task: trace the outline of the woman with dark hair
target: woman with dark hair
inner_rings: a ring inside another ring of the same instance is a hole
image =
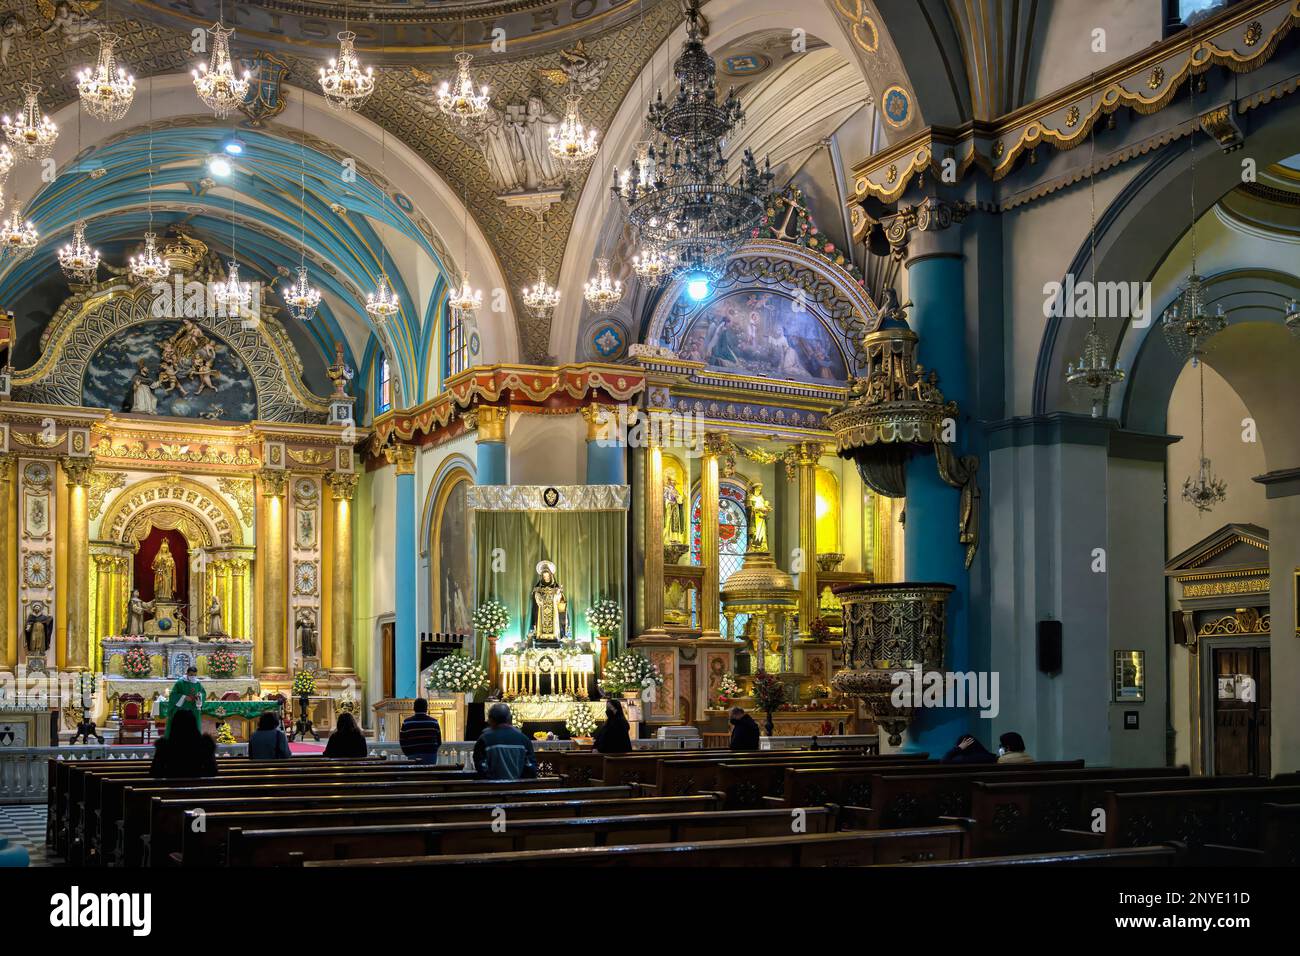
[[[958,740],[955,746],[946,753],[941,759],[941,763],[993,764],[997,762],[997,756],[989,751],[973,735],[963,734]]]
[[[292,755],[285,734],[280,728],[279,716],[273,711],[267,711],[260,716],[257,729],[250,737],[248,744],[248,755],[250,759],[261,760],[289,759]]]
[[[181,710],[173,714],[169,735],[158,740],[150,769],[150,776],[169,778],[209,777],[217,774],[215,740],[209,735],[200,733],[198,723],[191,711]]]
[[[1016,732],[1008,732],[1001,735],[999,742],[1000,746],[998,753],[998,763],[1034,763],[1034,758],[1027,753],[1026,746],[1022,736]]]
[[[630,736],[630,725],[623,712],[621,701],[610,697],[606,702],[606,721],[596,732],[594,740],[594,749],[598,752],[606,754],[628,753],[632,751]]]
[[[351,713],[342,713],[338,718],[335,729],[329,738],[323,756],[329,758],[365,758],[368,753],[367,742]]]

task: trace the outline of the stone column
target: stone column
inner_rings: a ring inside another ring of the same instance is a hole
[[[467,422],[475,422],[477,427],[476,448],[476,483],[482,485],[507,485],[507,460],[506,427],[509,412],[506,407],[483,405],[477,407],[467,415]]]
[[[332,673],[352,674],[354,666],[353,615],[352,583],[353,579],[352,514],[351,505],[358,477],[355,473],[334,473],[329,478],[333,501],[333,547],[331,576],[332,586],[331,621]]]
[[[395,693],[398,698],[409,699],[417,696],[418,658],[416,605],[417,571],[416,527],[418,522],[415,491],[415,467],[416,449],[413,445],[398,444],[385,449],[385,455],[396,471],[395,546],[395,597],[394,601],[395,623]]]
[[[10,499],[15,493],[12,487],[16,456],[4,452],[0,457],[0,673],[12,673],[18,661],[19,634],[22,629],[16,617],[11,619],[9,608],[11,581],[16,581],[17,570],[10,560],[10,544],[17,538],[17,528],[10,524]]]
[[[801,442],[791,448],[787,463],[787,474],[798,478],[798,506],[799,547],[803,557],[802,565],[798,573],[799,600],[798,604],[800,637],[806,640],[811,638],[811,623],[819,615],[816,551],[816,466],[823,452],[823,444],[816,442]]]
[[[287,641],[286,552],[284,535],[285,513],[285,493],[288,475],[284,470],[262,469],[258,475],[265,513],[260,558],[263,563],[263,648],[261,677],[273,679],[287,674]]]
[[[643,464],[642,485],[645,495],[644,515],[645,550],[642,574],[645,585],[645,602],[644,625],[641,637],[662,636],[666,633],[663,626],[664,606],[664,501],[663,456],[660,438],[652,420],[644,430],[645,446],[641,459]]]
[[[86,670],[89,665],[89,599],[88,486],[94,465],[93,457],[69,457],[62,458],[63,471],[67,477],[68,497],[66,538],[67,546],[67,579],[59,584],[67,592],[67,625],[65,663],[67,669],[77,671]]]
[[[701,639],[715,639],[719,637],[720,598],[718,517],[719,503],[719,459],[723,451],[722,436],[707,434],[704,440],[704,451],[701,461],[701,478],[700,557],[703,568],[700,602]]]

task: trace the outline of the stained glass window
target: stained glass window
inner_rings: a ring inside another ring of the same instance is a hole
[[[375,406],[375,413],[380,414],[389,410],[392,404],[391,385],[391,375],[389,363],[385,356],[380,361],[377,377],[377,392]]]
[[[742,566],[743,558],[748,546],[748,528],[745,506],[746,489],[744,485],[734,481],[725,481],[720,484],[718,516],[719,528],[719,582],[724,583],[728,577]],[[698,491],[693,496],[691,514],[691,559],[694,564],[701,565],[701,497]],[[738,615],[736,621],[737,632],[741,629],[748,615]]]

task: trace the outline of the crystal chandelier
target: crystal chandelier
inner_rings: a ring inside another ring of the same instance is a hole
[[[1200,444],[1199,465],[1197,475],[1187,477],[1184,482],[1181,498],[1201,512],[1207,512],[1226,499],[1227,483],[1213,474],[1211,462],[1205,453],[1205,438],[1204,364],[1199,365],[1200,382]]]
[[[85,283],[91,282],[95,278],[100,262],[100,252],[88,244],[85,236],[86,220],[77,220],[74,229],[73,242],[61,248],[57,254],[61,270],[70,281]]]
[[[333,106],[345,109],[355,109],[360,107],[375,89],[372,67],[362,69],[354,50],[355,32],[346,30],[339,33],[340,49],[338,58],[329,60],[329,69],[321,68],[319,83],[328,102]]]
[[[250,72],[244,69],[242,76],[236,75],[230,55],[229,39],[236,31],[224,27],[219,21],[208,31],[212,37],[212,50],[208,64],[200,64],[192,72],[195,87],[199,97],[219,118],[223,118],[242,103],[250,87]]]
[[[114,47],[120,38],[111,32],[101,32],[100,36],[100,47],[96,67],[81,70],[78,75],[78,92],[83,105],[92,116],[110,122],[122,119],[130,109],[135,93],[135,80],[115,60]]]
[[[642,242],[658,246],[673,258],[673,277],[719,275],[728,257],[762,225],[773,176],[767,163],[761,171],[751,152],[746,150],[740,162],[740,174],[735,185],[728,183],[727,161],[723,158],[725,143],[744,118],[744,111],[733,89],[718,103],[715,62],[704,48],[698,0],[689,0],[687,12],[687,39],[674,65],[677,93],[666,101],[661,90],[647,108],[646,120],[659,142],[640,147],[633,169],[623,176],[615,168],[612,190]]]
[[[376,319],[381,321],[391,316],[399,311],[400,305],[396,295],[393,291],[386,272],[382,272],[375,292],[367,296],[365,311]]]
[[[159,255],[156,247],[157,235],[150,230],[144,234],[145,245],[141,254],[129,257],[129,272],[131,277],[137,281],[150,284],[164,281],[169,277],[171,270],[169,263]]]
[[[300,265],[297,271],[297,280],[284,295],[285,302],[292,317],[299,321],[310,321],[315,315],[321,300],[321,292],[310,284],[308,277],[308,271],[305,265]]]
[[[1300,337],[1300,305],[1295,298],[1290,300],[1287,308],[1284,321],[1286,326],[1293,336]]]
[[[22,219],[20,203],[15,205],[8,218],[0,230],[0,243],[3,247],[4,255],[12,262],[21,261],[31,254],[39,242],[39,236],[32,223]]]
[[[449,307],[458,312],[464,314],[474,313],[482,306],[482,291],[472,289],[469,278],[469,274],[466,269],[462,274],[462,285],[456,289],[448,301]]]
[[[453,119],[458,119],[462,126],[467,125],[471,119],[477,119],[486,113],[490,100],[489,88],[485,85],[476,94],[469,67],[474,56],[466,52],[460,52],[455,57],[458,67],[455,85],[443,81],[437,96],[437,104],[442,113]]]
[[[1202,277],[1193,272],[1189,276],[1186,284],[1174,301],[1162,313],[1162,331],[1171,350],[1181,362],[1190,358],[1193,366],[1199,364],[1199,360],[1208,350],[1210,339],[1225,328],[1227,323],[1222,306],[1217,306],[1213,314],[1207,312],[1205,305],[1205,295]]]
[[[250,283],[239,281],[238,264],[233,258],[229,263],[226,281],[218,284],[211,291],[212,299],[226,310],[227,315],[238,315],[246,311],[252,299],[252,289]]]
[[[580,167],[590,161],[598,151],[599,132],[593,128],[586,128],[582,121],[579,110],[581,96],[571,92],[567,99],[568,105],[564,119],[549,135],[548,148],[552,155],[572,167]]]
[[[8,114],[3,117],[3,129],[5,136],[19,160],[41,160],[48,156],[58,136],[58,126],[40,111],[39,96],[42,86],[29,82],[23,84],[25,103],[22,114],[11,118]]]
[[[594,312],[606,313],[612,310],[623,297],[623,289],[621,281],[612,279],[609,268],[609,259],[601,257],[597,259],[597,276],[587,281],[584,288],[584,297]]]
[[[1085,337],[1082,353],[1076,363],[1070,363],[1067,369],[1066,382],[1072,388],[1091,400],[1092,418],[1100,418],[1108,390],[1125,378],[1125,372],[1121,369],[1110,365],[1110,344],[1098,328],[1095,319]]]
[[[536,285],[524,289],[522,293],[523,302],[527,309],[537,318],[544,318],[548,315],[557,307],[560,297],[560,293],[558,289],[548,283],[546,271],[543,266],[539,266]]]
[[[673,259],[656,245],[648,244],[642,248],[641,252],[633,256],[632,265],[634,272],[642,283],[653,288],[661,287],[673,274]]]
[[[14,153],[7,144],[0,144],[0,179],[7,175],[14,165],[15,161]]]

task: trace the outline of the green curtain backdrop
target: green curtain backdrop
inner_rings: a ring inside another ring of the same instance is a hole
[[[611,641],[611,654],[625,645],[627,605],[625,568],[627,511],[475,511],[477,605],[493,598],[504,603],[511,621],[498,648],[515,641],[526,634],[537,562],[545,559],[553,562],[568,603],[571,633],[580,641],[593,640],[584,611],[597,600],[612,599],[625,610],[622,632]],[[487,663],[487,645],[483,640],[479,655],[482,662]]]

